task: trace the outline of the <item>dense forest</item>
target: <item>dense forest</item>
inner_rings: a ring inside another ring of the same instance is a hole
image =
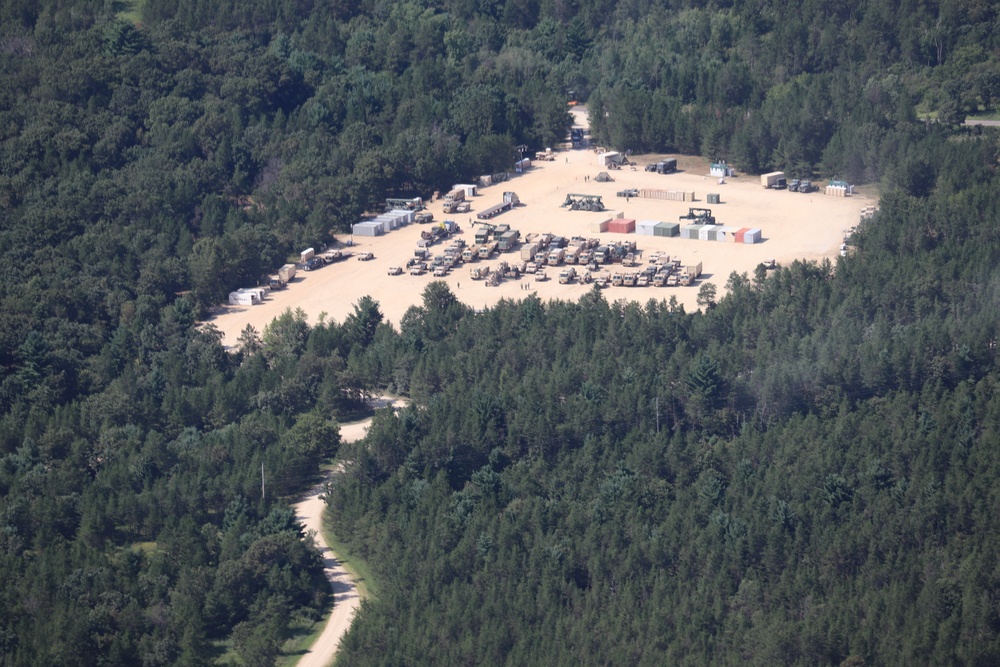
[[[676,0],[298,2],[0,0],[0,338],[0,665],[272,665],[292,625],[318,618],[330,602],[320,563],[289,508],[289,499],[317,478],[320,463],[337,456],[351,464],[328,492],[336,533],[377,573],[381,594],[365,606],[343,646],[347,664],[998,664],[1000,656],[998,361],[1000,143],[991,131],[960,126],[967,114],[994,112],[1000,92],[1000,15],[990,2],[898,0],[800,3]],[[260,279],[304,245],[319,244],[391,195],[428,195],[457,181],[510,168],[519,144],[537,150],[564,140],[570,99],[588,102],[594,140],[624,150],[702,154],[752,173],[777,168],[877,185],[884,191],[879,213],[859,227],[848,258],[729,277],[728,296],[692,314],[670,301],[609,302],[597,291],[575,303],[509,302],[476,314],[435,282],[395,329],[384,322],[376,299],[362,299],[345,321],[313,323],[292,311],[225,351],[214,328],[197,324],[232,287]],[[341,447],[338,423],[361,414],[368,396],[383,390],[409,396],[412,408],[378,414],[367,441]]]

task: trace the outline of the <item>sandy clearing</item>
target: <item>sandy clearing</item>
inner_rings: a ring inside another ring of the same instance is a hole
[[[602,170],[592,149],[558,151],[555,162],[535,162],[530,170],[503,183],[480,189],[469,214],[443,216],[440,201],[428,205],[436,221],[451,217],[463,228],[461,237],[471,244],[475,228],[469,224],[477,212],[501,201],[504,190],[514,191],[525,204],[490,221],[509,224],[524,234],[549,232],[565,236],[601,237],[602,241],[636,240],[641,251],[665,251],[686,265],[703,262],[703,277],[693,287],[615,287],[605,290],[606,300],[628,299],[644,303],[650,299],[668,300],[674,294],[689,312],[697,309],[698,285],[709,280],[717,286],[719,298],[732,271],[751,275],[758,263],[771,258],[779,263],[837,257],[847,229],[857,224],[862,208],[876,203],[875,198],[861,193],[847,198],[830,197],[818,192],[807,194],[767,190],[760,186],[758,176],[744,175],[728,178],[723,186],[708,175],[708,159],[678,155],[679,172],[668,176],[644,171],[641,165],[656,161],[661,156],[634,156],[640,167],[609,171],[615,182],[599,183],[592,180]],[[575,301],[592,288],[582,284],[560,285],[556,279],[558,270],[549,269],[550,280],[541,284],[525,277],[493,287],[471,279],[468,266],[455,268],[447,278],[387,274],[388,266],[405,266],[425,225],[410,225],[380,237],[353,237],[354,252],[372,251],[376,260],[361,262],[356,257],[310,272],[300,272],[286,290],[272,293],[260,306],[222,306],[211,321],[224,334],[223,343],[232,347],[247,324],[259,331],[287,309],[301,309],[312,324],[322,315],[341,323],[365,294],[377,301],[386,320],[396,325],[409,306],[420,303],[422,291],[431,280],[444,280],[460,300],[473,308],[485,308],[503,299],[518,300],[533,293],[543,300],[561,299]],[[626,218],[674,222],[692,206],[710,208],[722,226],[761,227],[764,242],[752,245],[590,232],[592,223],[622,212]],[[695,192],[695,203],[616,197],[615,192],[628,188],[657,188]],[[570,211],[560,207],[568,192],[601,195],[608,211],[601,213]],[[575,107],[577,125],[587,127],[584,108]],[[520,256],[516,252],[484,262],[494,266],[502,259],[512,260]],[[719,193],[722,204],[707,205],[707,193]],[[431,251],[441,252],[445,244],[437,244]]]
[[[307,533],[313,533],[315,542],[324,562],[325,573],[330,583],[334,598],[334,607],[322,632],[313,645],[297,663],[298,667],[325,667],[333,662],[340,641],[349,628],[355,614],[360,606],[360,599],[355,582],[326,542],[322,534],[323,517],[327,507],[322,497],[327,478],[309,491],[301,501],[292,506]],[[361,421],[340,425],[340,433],[343,442],[353,442],[364,437],[371,422],[370,418]],[[392,405],[399,408],[406,402],[381,397],[372,404],[377,408]]]

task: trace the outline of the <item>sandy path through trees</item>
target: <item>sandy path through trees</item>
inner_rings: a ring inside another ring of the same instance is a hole
[[[549,232],[565,236],[600,237],[601,241],[635,240],[642,252],[661,251],[681,259],[684,266],[703,262],[703,278],[694,287],[612,287],[603,292],[608,302],[622,299],[645,303],[651,299],[667,301],[674,295],[689,312],[697,309],[698,284],[711,281],[722,298],[728,278],[733,271],[752,276],[756,266],[769,258],[786,264],[796,260],[837,259],[846,229],[857,224],[861,210],[877,200],[864,194],[843,198],[763,189],[756,175],[737,175],[722,185],[708,175],[708,160],[696,157],[678,156],[679,172],[667,175],[645,172],[642,165],[654,162],[661,156],[637,156],[640,166],[608,172],[616,181],[605,184],[593,180],[601,170],[594,149],[557,151],[555,162],[536,162],[526,173],[499,184],[480,189],[469,214],[445,216],[438,201],[428,207],[438,221],[450,216],[463,228],[460,237],[472,244],[475,229],[469,224],[477,212],[501,201],[503,191],[516,191],[524,205],[495,218],[490,222],[509,224],[524,234]],[[373,251],[376,260],[363,262],[354,258],[310,272],[300,272],[288,289],[270,294],[263,304],[248,307],[224,306],[210,322],[222,331],[224,345],[235,346],[241,332],[249,323],[259,332],[284,310],[301,308],[312,324],[323,314],[342,323],[361,297],[368,295],[377,301],[386,320],[397,325],[409,306],[421,303],[421,295],[433,276],[387,275],[389,266],[406,266],[426,225],[413,224],[380,237],[354,237],[354,252]],[[626,218],[675,222],[692,207],[710,207],[721,225],[762,229],[764,242],[753,245],[591,232],[591,224],[622,212]],[[587,284],[558,285],[557,270],[549,269],[550,281],[538,283],[530,279],[509,280],[493,288],[470,278],[470,266],[460,266],[443,279],[460,301],[474,308],[488,307],[503,299],[517,301],[533,293],[544,301],[558,299],[575,301],[593,288]],[[695,192],[695,203],[616,197],[616,192],[628,188],[655,188]],[[571,211],[561,207],[567,193],[600,194],[608,211],[601,213]],[[585,110],[574,108],[578,126],[587,127]],[[520,256],[516,252],[486,262],[494,267],[502,258],[512,262]],[[706,204],[708,193],[719,193],[722,204]],[[443,243],[430,248],[435,253],[443,252]]]
[[[292,507],[306,531],[314,533],[314,538],[324,562],[325,573],[330,583],[334,598],[334,607],[322,632],[315,642],[297,663],[298,667],[326,667],[332,663],[341,639],[346,633],[360,604],[360,597],[355,582],[326,542],[322,534],[323,516],[327,506],[321,495],[325,489],[326,478],[309,491],[305,498]],[[371,422],[369,418],[362,421],[340,425],[341,442],[353,442],[364,437]],[[404,405],[403,401],[381,397],[375,401],[375,407],[398,406]]]

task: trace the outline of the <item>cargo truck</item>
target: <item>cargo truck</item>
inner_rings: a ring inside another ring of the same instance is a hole
[[[499,241],[494,240],[480,246],[478,250],[478,257],[481,259],[487,259],[497,252],[499,247]]]
[[[459,187],[457,187],[446,193],[444,200],[444,204],[455,203],[465,201],[466,189]]]
[[[547,264],[551,266],[556,266],[563,262],[565,255],[565,250],[561,248],[557,248],[548,252],[547,260]]]
[[[677,169],[677,162],[676,158],[667,158],[657,163],[655,170],[657,173],[661,174],[674,173]]]
[[[778,171],[776,172],[771,172],[760,176],[761,185],[766,188],[771,189],[778,189],[786,187],[786,180],[784,172]]]
[[[520,256],[522,260],[527,261],[533,260],[539,249],[538,243],[529,243],[521,246]]]
[[[682,272],[679,279],[679,283],[684,286],[688,286],[693,285],[695,280],[701,275],[702,268],[702,264],[700,261],[698,264],[685,267]]]
[[[503,252],[508,252],[514,249],[518,244],[520,237],[520,232],[514,229],[510,229],[501,235],[499,241],[499,250]]]

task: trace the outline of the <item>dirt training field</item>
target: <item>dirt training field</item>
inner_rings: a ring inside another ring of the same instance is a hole
[[[708,160],[678,156],[678,172],[667,175],[644,171],[643,166],[662,156],[632,156],[639,166],[607,171],[614,181],[603,183],[593,180],[602,170],[593,148],[556,151],[554,162],[534,161],[531,168],[506,182],[479,189],[470,213],[445,216],[441,200],[427,205],[436,222],[452,218],[462,230],[458,237],[473,245],[475,213],[501,202],[505,191],[515,191],[523,204],[488,221],[493,224],[508,224],[523,237],[530,233],[551,233],[567,237],[601,238],[601,242],[634,241],[645,256],[657,250],[678,258],[684,266],[703,262],[702,276],[690,287],[609,287],[603,292],[606,300],[668,300],[673,294],[689,312],[697,309],[696,300],[700,285],[709,281],[717,287],[717,298],[724,296],[724,285],[733,271],[752,275],[757,264],[772,258],[782,265],[797,260],[837,259],[847,229],[857,224],[862,208],[876,203],[872,197],[858,194],[844,198],[823,195],[826,180],[817,182],[821,190],[808,194],[762,188],[758,175],[738,175],[721,184],[708,174]],[[352,258],[309,272],[299,272],[286,290],[272,292],[261,305],[220,307],[211,322],[224,333],[223,344],[233,346],[248,323],[259,332],[286,309],[302,309],[314,324],[322,314],[341,323],[365,294],[377,300],[386,319],[396,326],[408,307],[420,303],[423,290],[433,280],[444,280],[459,300],[474,308],[486,308],[504,298],[516,301],[533,293],[543,300],[576,300],[594,287],[579,282],[558,284],[559,267],[548,268],[549,281],[537,282],[529,275],[494,286],[470,278],[470,267],[520,261],[519,250],[454,268],[447,277],[400,275],[388,276],[388,267],[406,265],[428,225],[412,224],[378,237],[353,237]],[[691,207],[710,208],[720,225],[762,229],[762,243],[752,245],[628,234],[591,233],[591,224],[622,213],[625,218],[674,222]],[[695,192],[696,202],[616,197],[618,190],[649,188]],[[569,193],[600,195],[607,210],[601,213],[569,210],[561,206]],[[357,261],[357,253],[374,252],[374,261]],[[577,124],[586,127],[585,111],[576,108]],[[708,193],[720,194],[721,204],[707,204]],[[443,253],[447,240],[429,248],[433,254]],[[345,243],[351,235],[339,235]],[[579,274],[587,267],[576,266]]]

